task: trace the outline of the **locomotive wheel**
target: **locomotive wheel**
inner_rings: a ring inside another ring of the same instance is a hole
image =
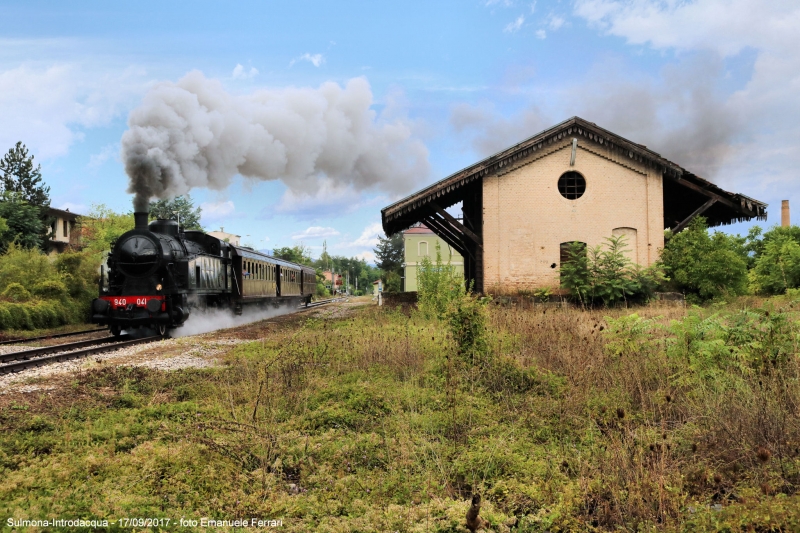
[[[112,325],[109,329],[110,333],[115,337],[119,337],[121,334],[121,329],[120,327],[116,325]]]

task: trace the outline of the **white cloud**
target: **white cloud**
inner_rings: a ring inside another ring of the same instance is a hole
[[[549,28],[555,31],[559,29],[564,25],[565,21],[563,17],[556,15],[551,15],[548,20],[548,24]]]
[[[510,23],[502,30],[506,33],[514,33],[518,31],[522,26],[525,20],[524,15],[520,15],[514,22]]]
[[[120,161],[119,155],[120,147],[119,143],[113,143],[103,147],[99,153],[90,155],[90,159],[88,165],[89,168],[95,169],[100,167],[112,158],[117,161]]]
[[[251,67],[249,71],[245,71],[245,66],[244,68],[241,64],[237,64],[232,73],[232,77],[235,79],[247,79],[255,77],[259,72],[255,67]]]
[[[309,239],[315,239],[335,236],[340,234],[338,231],[331,227],[311,226],[305,230],[290,237],[294,240]]]
[[[0,71],[0,146],[9,147],[21,140],[38,157],[43,159],[61,156],[68,152],[69,147],[83,138],[81,129],[106,125],[139,98],[146,84],[144,71],[132,68],[96,67],[88,68],[82,65],[69,63],[58,63],[45,66],[31,66],[27,64]]]
[[[371,251],[363,251],[353,256],[363,260],[371,264],[375,264],[376,258],[375,254]]]
[[[535,32],[536,37],[540,39],[545,39],[546,37],[546,32],[544,29],[540,29]]]
[[[297,61],[306,61],[312,64],[313,66],[318,67],[325,63],[325,59],[324,55],[319,53],[315,54],[306,53],[296,58],[291,60],[290,67],[294,65]]]
[[[672,48],[680,50],[711,49],[727,56],[735,54],[749,46],[765,49],[795,51],[798,43],[797,29],[800,25],[800,5],[794,0],[774,0],[768,3],[761,0],[698,0],[693,2],[650,0],[578,0],[575,4],[575,14],[609,34],[626,38],[632,44],[650,44],[656,48]]]
[[[235,206],[233,201],[227,200],[229,201],[211,202],[205,202],[200,205],[201,209],[201,216],[204,223],[214,222],[232,218],[235,212]]]
[[[379,237],[383,237],[384,235],[383,229],[381,223],[377,222],[367,226],[359,237],[351,243],[349,243],[345,246],[360,247],[369,247],[371,248],[377,246],[379,241]]]
[[[796,97],[800,82],[800,55],[796,51],[800,46],[800,4],[795,0],[776,0],[768,3],[758,0],[697,0],[693,2],[650,0],[579,0],[574,4],[575,14],[604,33],[620,37],[635,45],[648,45],[658,50],[665,50],[712,53],[722,58],[735,56],[747,48],[757,54],[750,79],[745,86],[731,95],[707,102],[719,109],[724,109],[734,118],[736,129],[730,132],[725,163],[717,172],[723,185],[754,195],[762,191],[775,197],[800,193],[795,174],[800,158],[793,141],[800,137],[800,127],[796,119],[800,114],[800,100]],[[718,135],[732,124],[719,121],[706,125],[707,133]],[[685,120],[692,118],[678,106],[677,113]],[[716,78],[721,80],[726,73],[721,68]],[[790,190],[781,190],[779,183],[789,186]],[[701,100],[691,106],[705,105]]]

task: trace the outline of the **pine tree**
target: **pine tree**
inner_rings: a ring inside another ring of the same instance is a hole
[[[386,273],[391,272],[399,272],[404,258],[404,243],[402,233],[399,232],[388,238],[379,237],[378,247],[373,250],[377,259],[376,265]]]
[[[34,166],[34,156],[29,154],[28,148],[21,142],[17,142],[0,161],[0,169],[3,192],[10,192],[17,193],[19,198],[45,212],[50,204],[49,187],[44,185],[41,174],[41,165]]]
[[[0,192],[3,196],[0,201],[7,202],[13,197],[14,206],[18,207],[24,205],[29,206],[33,209],[25,212],[27,217],[34,215],[37,220],[25,223],[21,220],[16,224],[10,224],[18,229],[13,238],[27,247],[32,243],[43,249],[47,248],[47,243],[52,236],[48,231],[52,221],[48,215],[48,210],[50,206],[50,188],[42,182],[41,165],[34,166],[34,156],[29,154],[27,147],[21,142],[17,142],[15,146],[8,151],[0,161]],[[36,234],[24,235],[24,231],[34,231]]]

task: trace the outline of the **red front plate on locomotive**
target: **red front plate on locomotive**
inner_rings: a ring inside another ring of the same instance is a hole
[[[157,300],[161,301],[161,310],[162,312],[166,311],[166,304],[164,295],[148,296],[132,296],[102,296],[101,299],[108,301],[111,308],[114,309],[125,309],[130,305],[137,307],[145,308],[149,300]]]

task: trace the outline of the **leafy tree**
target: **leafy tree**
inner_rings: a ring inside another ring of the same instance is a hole
[[[388,292],[399,292],[401,289],[401,277],[402,265],[404,258],[404,242],[402,233],[398,232],[388,238],[379,237],[378,247],[373,250],[377,259],[377,266],[383,273],[384,289]]]
[[[187,195],[175,197],[173,200],[165,199],[151,202],[149,206],[150,220],[165,219],[179,221],[180,225],[188,230],[202,230],[200,223],[202,208],[200,207],[195,208],[191,197],[188,193]]]
[[[49,187],[44,185],[41,174],[41,165],[34,166],[34,156],[29,154],[28,150],[24,144],[17,142],[0,161],[0,169],[3,192],[10,192],[17,193],[21,199],[29,204],[38,208],[44,214],[50,205]]]
[[[117,213],[103,204],[93,204],[87,216],[78,218],[75,230],[78,232],[79,238],[84,250],[90,253],[102,253],[110,250],[112,242],[116,241],[122,234],[134,228],[135,224],[132,213]]]
[[[271,254],[275,257],[300,264],[312,266],[312,260],[310,256],[310,249],[301,244],[299,244],[292,247],[282,247],[273,249]]]
[[[688,293],[696,299],[707,300],[727,295],[739,295],[747,293],[747,252],[744,239],[719,232],[710,235],[704,217],[696,217],[685,230],[669,237],[662,252],[661,259],[668,275],[672,278],[672,287]]]
[[[0,251],[5,252],[11,243],[17,243],[20,247],[28,249],[33,248],[42,248],[46,231],[44,223],[40,216],[40,208],[30,204],[23,199],[19,193],[5,191],[0,198],[0,219],[4,220],[5,224],[0,226]]]
[[[787,289],[800,287],[800,227],[791,226],[787,228],[776,227],[764,234],[763,238],[752,246],[754,250],[753,267],[749,274],[751,288],[756,292],[768,294],[783,294]]]

